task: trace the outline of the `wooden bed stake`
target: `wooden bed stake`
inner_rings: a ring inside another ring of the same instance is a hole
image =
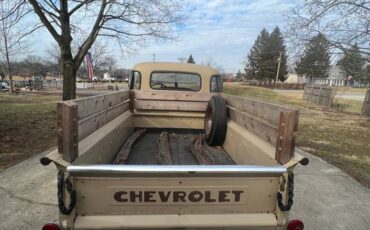
[[[147,129],[140,129],[136,131],[135,130],[134,134],[130,136],[121,148],[116,156],[116,157],[113,162],[113,164],[125,164],[129,156],[129,154],[133,145],[135,144],[137,140],[145,134],[146,130]]]
[[[214,160],[209,157],[207,153],[206,154],[203,145],[203,135],[201,135],[199,136],[191,139],[189,146],[190,151],[191,151],[199,163],[199,164],[204,165],[211,165],[215,164]]]
[[[169,144],[169,139],[168,132],[162,132],[160,135],[160,136],[157,141],[158,160],[161,165],[169,165],[173,164],[173,160],[172,159]]]

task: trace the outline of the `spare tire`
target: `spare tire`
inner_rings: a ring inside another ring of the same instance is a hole
[[[226,103],[224,98],[218,95],[213,95],[208,103],[206,112],[205,117],[204,125],[205,133],[205,138],[209,146],[217,146],[222,145],[226,137],[227,121]]]

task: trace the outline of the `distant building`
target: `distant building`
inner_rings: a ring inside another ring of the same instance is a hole
[[[344,86],[346,85],[347,77],[345,71],[338,65],[334,65],[330,67],[328,71],[328,77],[326,78],[317,78],[313,79],[313,83],[316,84],[334,86]]]
[[[108,81],[115,81],[116,79],[110,75],[112,74],[108,72],[105,72],[103,76],[103,80]]]
[[[293,74],[289,73],[287,79],[283,82],[286,83],[306,83],[306,78],[302,76],[298,76],[297,74]]]

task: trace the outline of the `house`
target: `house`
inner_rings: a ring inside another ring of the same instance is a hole
[[[290,83],[294,84],[296,83],[300,84],[302,83],[306,83],[306,78],[302,76],[298,76],[297,74],[293,73],[289,73],[286,80],[285,79],[284,83]]]
[[[313,79],[313,83],[316,84],[322,85],[337,86],[345,86],[347,81],[347,77],[345,71],[338,65],[333,65],[329,68],[328,73],[328,77],[326,78],[317,78]]]

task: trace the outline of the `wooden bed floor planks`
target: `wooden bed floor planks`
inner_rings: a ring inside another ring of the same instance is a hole
[[[139,134],[140,130],[136,131],[126,142],[122,147],[113,164],[146,165],[234,165],[235,163],[223,148],[219,147],[208,146],[204,139],[204,135],[198,132],[190,132],[181,130],[177,131],[169,129],[167,130],[159,130],[147,129],[147,131]]]
[[[204,135],[200,135],[196,137],[193,137],[189,144],[189,148],[192,153],[199,163],[199,164],[204,165],[214,165],[215,163],[215,159],[213,159],[210,155],[206,153],[203,143],[204,139]]]
[[[168,132],[162,132],[159,137],[156,143],[157,145],[157,154],[158,160],[161,165],[172,165],[173,163],[169,142],[169,137]]]
[[[129,156],[131,150],[133,146],[137,141],[140,137],[141,137],[146,133],[146,129],[140,129],[136,131],[129,137],[121,148],[116,156],[116,157],[113,162],[113,164],[124,164],[126,163]]]

